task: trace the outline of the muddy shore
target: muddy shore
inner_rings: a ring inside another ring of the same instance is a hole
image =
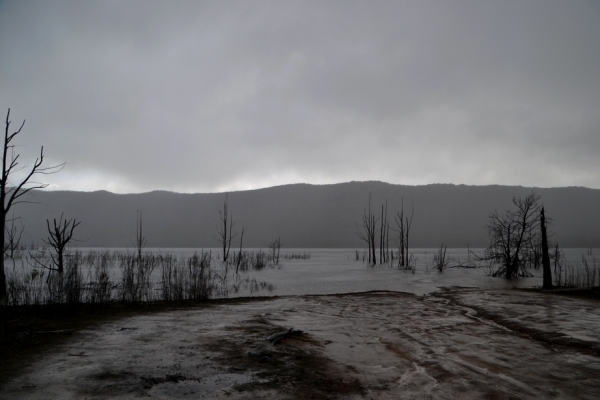
[[[339,398],[361,399],[434,398],[446,399],[511,398],[572,398],[595,399],[600,396],[600,301],[513,290],[488,290],[452,288],[425,297],[395,292],[372,292],[357,294],[318,296],[294,296],[219,302],[209,305],[164,310],[108,320],[92,327],[69,330],[67,338],[13,363],[17,372],[0,378],[0,398],[55,399],[140,398],[314,399]],[[266,338],[291,327],[304,331],[304,335],[285,338],[273,346]]]

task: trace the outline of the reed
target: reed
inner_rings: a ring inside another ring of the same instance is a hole
[[[561,264],[555,267],[555,280],[556,286],[563,287],[585,288],[596,287],[600,287],[600,265],[597,264],[596,258],[592,256],[591,266],[587,258],[582,254],[581,262],[574,264],[562,266]]]
[[[83,253],[75,251],[65,253],[65,270],[61,273],[48,267],[52,261],[47,251],[28,252],[22,259],[7,259],[7,264],[12,261],[12,268],[7,268],[8,304],[12,306],[60,303],[65,304],[88,303],[172,301],[189,300],[198,301],[219,297],[227,297],[231,289],[235,292],[242,290],[253,292],[260,290],[272,290],[268,283],[242,279],[231,264],[238,260],[230,260],[226,263],[214,260],[210,252],[199,252],[190,257],[178,257],[172,254],[154,254],[147,252],[141,255],[124,252],[94,251]],[[240,270],[262,269],[269,265],[267,253],[260,250],[255,252],[241,251]]]
[[[284,254],[282,258],[287,261],[292,260],[308,260],[312,257],[310,252],[299,252],[297,253],[288,253]],[[357,255],[357,259],[358,261],[358,257]]]

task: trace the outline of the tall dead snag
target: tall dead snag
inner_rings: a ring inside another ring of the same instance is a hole
[[[497,262],[501,264],[500,268],[494,272],[493,276],[505,275],[507,279],[521,275],[526,275],[526,271],[520,268],[525,255],[524,251],[536,240],[539,221],[540,208],[538,204],[539,195],[533,193],[524,198],[513,198],[513,203],[517,209],[513,211],[508,211],[501,215],[496,211],[491,212],[487,226],[490,242],[480,259]]]
[[[135,246],[138,260],[138,263],[141,263],[142,257],[142,250],[146,247],[147,239],[143,234],[143,225],[142,210],[136,210],[136,233],[134,245]]]
[[[405,265],[405,255],[404,251],[405,245],[404,239],[405,241],[404,223],[403,200],[402,202],[402,207],[400,212],[397,212],[397,215],[395,217],[395,221],[398,229],[393,229],[399,234],[398,243],[398,249],[399,253],[398,262],[398,266],[402,269]]]
[[[376,224],[377,222],[374,214],[371,214],[370,219],[369,230],[370,228],[370,239],[371,247],[373,258],[373,265],[376,265],[377,263],[375,248],[376,248],[375,239]]]
[[[64,251],[67,245],[72,238],[74,229],[81,223],[74,219],[64,220],[62,214],[57,224],[56,218],[53,221],[53,227],[51,228],[49,220],[47,220],[47,226],[49,234],[48,239],[42,241],[51,247],[52,247],[53,251],[50,255],[54,266],[49,269],[56,271],[60,274],[62,274],[64,270]]]
[[[243,227],[241,231],[240,242],[240,246],[237,258],[235,261],[236,267],[235,273],[238,274],[239,268],[242,261],[243,253],[242,254],[243,244],[243,238],[245,230]],[[235,254],[234,257],[235,259]]]
[[[387,200],[386,198],[385,208],[382,203],[380,234],[380,263],[387,263],[387,252],[386,248],[387,236],[386,236],[389,231],[387,221]]]
[[[409,236],[412,223],[414,216],[414,202],[411,201],[411,213],[410,218],[408,217],[405,218],[406,227],[405,232],[405,256],[407,264],[408,265],[410,261],[409,258],[408,254],[409,248]]]
[[[34,175],[43,174],[48,174],[57,172],[65,165],[63,164],[51,167],[42,167],[44,157],[42,145],[40,152],[40,156],[36,159],[28,173],[20,181],[14,182],[9,181],[12,173],[25,169],[19,166],[19,155],[14,153],[15,145],[10,142],[20,133],[26,121],[24,121],[16,132],[9,134],[10,125],[11,123],[9,119],[10,109],[8,109],[6,120],[5,131],[2,153],[2,174],[0,178],[0,202],[2,205],[2,214],[0,220],[0,229],[3,237],[2,248],[5,249],[6,233],[6,218],[12,206],[23,202],[20,198],[33,189],[42,189],[48,186],[46,184],[35,182],[30,182]],[[6,280],[4,262],[4,257],[0,257],[0,304],[5,303],[7,295]]]
[[[359,230],[357,232],[358,237],[362,240],[366,242],[368,250],[368,263],[374,265],[377,263],[375,249],[376,249],[375,242],[375,236],[377,220],[371,210],[371,194],[369,194],[368,208],[365,208],[363,215],[363,224],[358,226]]]
[[[542,254],[543,276],[543,289],[547,290],[553,288],[550,261],[547,236],[545,215],[544,211],[544,207],[542,206],[540,217],[540,221],[542,240]]]
[[[409,235],[414,215],[414,204],[413,202],[410,218],[404,216],[403,199],[402,200],[401,209],[395,217],[395,221],[398,229],[394,229],[399,235],[398,239],[399,255],[398,266],[403,269],[408,267],[409,261],[408,253],[409,245]]]
[[[232,217],[228,215],[228,194],[226,192],[223,207],[223,211],[219,210],[220,220],[220,224],[218,227],[217,236],[216,238],[219,242],[222,248],[223,262],[226,263],[229,256],[230,249],[232,240],[236,235],[232,235],[232,230],[235,223],[232,218]]]

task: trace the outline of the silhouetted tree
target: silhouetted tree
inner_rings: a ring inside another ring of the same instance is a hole
[[[15,251],[17,251],[20,245],[22,234],[24,230],[24,226],[20,223],[20,229],[15,224],[15,220],[14,215],[10,222],[10,226],[5,227],[5,234],[4,255],[12,259],[14,256]]]
[[[279,263],[280,253],[281,241],[279,236],[278,238],[268,245],[271,251],[271,258],[273,262],[273,265],[278,265]]]
[[[64,251],[67,245],[72,239],[74,230],[80,223],[74,219],[64,220],[62,214],[59,220],[53,219],[53,227],[51,228],[49,219],[47,222],[47,226],[49,234],[47,240],[43,240],[43,242],[50,246],[53,250],[51,257],[53,263],[53,267],[49,267],[49,269],[56,271],[60,274],[62,274],[64,270]]]
[[[377,263],[375,249],[376,249],[375,242],[375,236],[377,220],[371,210],[371,194],[369,194],[369,198],[368,207],[364,209],[363,218],[363,224],[359,226],[357,234],[360,239],[366,242],[368,249],[368,263],[371,264],[371,261],[374,265]]]
[[[502,215],[495,211],[490,214],[487,226],[490,242],[480,259],[498,262],[502,265],[492,276],[504,275],[508,279],[519,275],[519,269],[523,256],[523,251],[531,246],[536,239],[539,220],[540,208],[538,204],[539,195],[533,193],[523,199],[513,197],[512,201],[515,206],[516,210],[506,212]]]
[[[380,263],[384,264],[387,260],[387,254],[386,246],[387,238],[386,236],[389,230],[387,220],[387,200],[386,198],[385,208],[382,203],[380,234]]]
[[[245,231],[245,230],[243,227],[241,231],[240,242],[240,246],[237,258],[235,261],[236,267],[235,273],[238,274],[239,268],[242,261],[243,253],[242,254],[243,244],[243,238]],[[235,259],[235,254],[234,257]]]
[[[138,263],[141,263],[142,257],[142,250],[146,247],[147,239],[143,234],[143,221],[142,210],[136,210],[136,234],[134,244],[137,253]]]
[[[225,194],[225,197],[223,207],[223,211],[219,211],[220,219],[220,224],[218,227],[217,237],[216,238],[219,242],[222,248],[223,262],[226,263],[229,256],[230,249],[232,240],[236,235],[232,235],[232,230],[235,223],[232,218],[233,217],[228,215],[228,194]]]
[[[10,142],[20,133],[26,121],[24,121],[16,132],[9,134],[10,125],[11,123],[9,119],[10,109],[8,109],[6,120],[5,131],[2,153],[2,173],[0,179],[0,202],[2,206],[2,214],[0,220],[0,228],[3,238],[2,248],[5,249],[6,233],[6,218],[12,206],[24,202],[20,198],[33,189],[41,189],[47,187],[47,184],[35,182],[31,182],[32,177],[37,174],[47,174],[57,172],[65,165],[63,164],[51,167],[42,167],[44,157],[42,145],[40,152],[40,156],[34,161],[33,165],[21,180],[14,183],[10,182],[11,174],[24,169],[24,167],[19,167],[19,155],[14,152],[15,145]],[[5,303],[7,294],[6,281],[4,263],[4,257],[0,257],[0,303]]]
[[[544,207],[542,207],[540,217],[540,221],[542,241],[542,254],[543,276],[543,289],[547,290],[553,288],[552,279],[550,261],[547,236],[545,215],[544,211]]]
[[[403,198],[402,200],[401,209],[396,215],[395,220],[398,229],[394,229],[399,235],[398,241],[399,251],[399,258],[398,263],[400,268],[407,268],[409,261],[408,253],[409,245],[409,235],[414,215],[414,204],[413,202],[410,218],[404,216]]]

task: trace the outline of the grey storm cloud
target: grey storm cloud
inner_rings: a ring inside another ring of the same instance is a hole
[[[518,2],[478,1],[205,1],[52,1],[0,1],[0,111],[10,109],[14,126],[27,119],[17,150],[32,161],[42,144],[49,163],[68,163],[61,173],[48,177],[52,188],[80,190],[107,189],[121,193],[159,189],[189,192],[235,190],[298,182],[327,183],[368,179],[407,184],[450,183],[540,186],[583,186],[600,188],[600,3],[594,2],[540,1]]]

